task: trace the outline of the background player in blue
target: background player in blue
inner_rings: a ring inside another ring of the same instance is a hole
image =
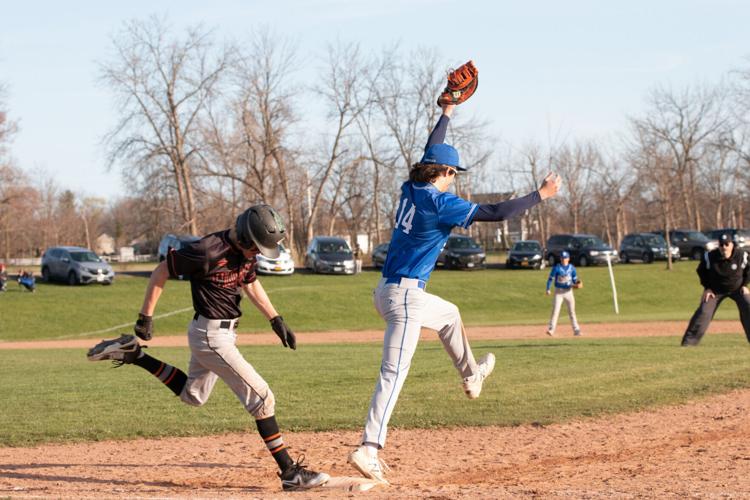
[[[467,340],[458,308],[453,304],[424,291],[438,256],[454,226],[466,228],[475,221],[499,221],[519,214],[543,200],[557,194],[561,181],[557,174],[548,174],[539,190],[524,197],[496,204],[479,205],[463,199],[447,191],[453,183],[458,172],[467,170],[460,166],[458,152],[451,146],[443,143],[454,105],[442,105],[443,113],[429,138],[422,160],[411,168],[409,180],[403,184],[393,232],[381,280],[374,293],[375,308],[386,322],[380,375],[370,404],[361,445],[349,455],[348,462],[366,477],[387,483],[384,474],[385,464],[378,458],[378,450],[385,445],[388,423],[409,369],[422,327],[435,330],[461,376],[465,393],[471,400],[479,396],[484,379],[492,372],[495,362],[494,354],[487,354],[476,362]]]
[[[577,288],[581,286],[578,278],[576,269],[570,262],[570,255],[567,251],[561,252],[561,263],[556,264],[551,270],[547,281],[546,290],[547,295],[551,295],[551,287],[554,282],[555,293],[553,300],[553,308],[546,334],[553,336],[555,331],[562,303],[565,302],[568,310],[568,312],[575,336],[581,336],[581,331],[577,319],[575,309],[575,299],[573,293],[573,288]]]

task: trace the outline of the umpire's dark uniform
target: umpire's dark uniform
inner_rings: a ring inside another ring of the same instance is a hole
[[[682,346],[690,346],[697,345],[705,333],[720,303],[728,297],[735,301],[740,313],[740,317],[748,342],[750,342],[750,295],[743,294],[743,287],[747,285],[750,278],[750,265],[748,253],[733,244],[732,252],[729,258],[724,258],[719,248],[706,252],[697,269],[700,281],[705,290],[710,290],[716,295],[708,300],[701,299],[701,303],[691,319],[682,340]]]

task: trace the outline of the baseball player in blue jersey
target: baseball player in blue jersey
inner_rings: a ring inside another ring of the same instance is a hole
[[[474,221],[500,221],[521,213],[543,200],[556,194],[561,184],[560,177],[552,173],[547,176],[539,189],[521,198],[495,204],[478,205],[448,192],[458,172],[467,170],[460,165],[458,152],[452,146],[443,143],[454,104],[442,104],[443,113],[429,137],[423,158],[411,168],[408,181],[403,184],[391,240],[381,279],[374,293],[374,303],[377,311],[387,324],[385,332],[380,373],[371,402],[361,443],[348,457],[348,462],[366,477],[387,483],[383,473],[388,468],[378,456],[378,450],[385,445],[389,420],[409,370],[422,327],[435,330],[463,380],[463,390],[470,399],[478,398],[484,381],[494,369],[495,357],[491,352],[476,361],[467,340],[458,308],[453,304],[427,292],[426,287],[438,256],[454,227],[468,228]]]
[[[573,288],[579,288],[581,284],[575,268],[570,262],[570,253],[564,250],[561,254],[561,263],[556,264],[551,270],[547,281],[546,290],[547,295],[551,295],[551,287],[553,283],[555,289],[553,301],[553,308],[548,327],[546,333],[550,336],[554,336],[555,331],[562,303],[565,302],[568,310],[569,315],[575,336],[581,336],[581,331],[577,319],[575,309],[575,299],[573,293]]]

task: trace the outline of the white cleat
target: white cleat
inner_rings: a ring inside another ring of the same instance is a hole
[[[388,485],[389,483],[384,476],[384,472],[391,470],[381,458],[370,456],[364,449],[364,447],[360,446],[348,455],[347,462],[351,465],[365,477],[382,483]]]
[[[464,391],[469,399],[474,399],[478,398],[481,392],[484,380],[491,374],[494,369],[496,359],[493,353],[488,353],[481,357],[477,364],[478,364],[478,372],[472,376],[464,379],[463,384]]]

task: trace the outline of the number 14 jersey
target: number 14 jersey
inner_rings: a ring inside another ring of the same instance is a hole
[[[432,183],[416,182],[405,182],[401,188],[401,198],[397,208],[395,225],[383,270],[383,277],[388,278],[405,277],[427,281],[435,265],[436,261],[448,238],[453,227],[459,226],[465,228],[469,227],[479,205],[465,200],[449,192],[440,192]]]

